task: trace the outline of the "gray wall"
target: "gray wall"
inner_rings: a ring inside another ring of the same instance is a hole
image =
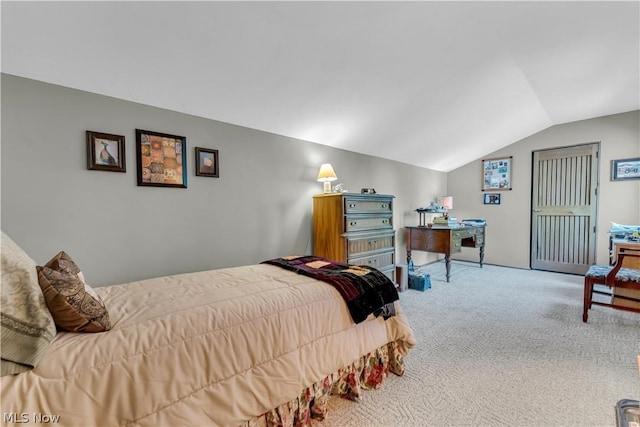
[[[446,194],[454,196],[454,215],[459,218],[480,217],[488,218],[486,263],[529,268],[531,154],[533,150],[601,141],[598,262],[606,262],[607,231],[611,222],[640,224],[640,181],[610,182],[610,160],[640,156],[640,111],[555,126],[484,157],[514,156],[513,191],[503,194],[501,206],[483,206],[480,188],[481,164],[479,159],[447,174],[237,126],[8,75],[2,73],[1,209],[0,226],[39,263],[44,263],[60,250],[65,250],[79,263],[91,284],[98,286],[185,272],[257,263],[271,257],[312,252],[312,195],[322,191],[322,184],[315,181],[320,163],[331,162],[345,188],[357,192],[363,187],[374,187],[380,193],[395,195],[396,261],[405,262],[405,238],[402,226],[419,224],[414,209]],[[188,189],[141,187],[136,186],[135,128],[187,136]],[[86,130],[126,136],[127,173],[91,171],[86,168]],[[194,146],[220,150],[220,178],[195,177],[194,169]],[[421,264],[438,259],[437,255],[414,252],[414,262]],[[465,248],[459,259],[477,260],[477,251]]]
[[[640,157],[640,111],[625,113],[554,126],[493,153],[488,154],[483,158],[496,158],[513,156],[512,191],[502,191],[501,205],[484,205],[481,188],[482,164],[480,159],[448,173],[448,193],[454,197],[454,213],[459,217],[482,217],[488,220],[487,235],[486,262],[524,268],[530,267],[531,182],[532,178],[531,165],[533,151],[596,142],[600,142],[599,177],[599,196],[597,234],[597,263],[608,264],[608,231],[613,223],[640,225],[640,180],[620,181],[610,181],[611,161],[617,159]],[[465,250],[459,259],[476,259],[476,255],[469,250]]]
[[[1,226],[37,263],[44,263],[60,250],[65,250],[77,261],[91,284],[98,286],[172,274],[256,263],[277,256],[311,253],[312,195],[322,191],[322,184],[315,181],[320,163],[330,162],[347,189],[358,192],[362,187],[374,187],[380,193],[396,195],[395,225],[398,232],[396,243],[398,260],[403,263],[405,255],[403,226],[419,223],[415,209],[446,193],[446,174],[219,122],[3,74],[2,79]],[[188,189],[137,186],[135,148],[135,128],[187,137]],[[126,138],[126,174],[86,170],[86,130],[122,135]],[[218,149],[220,157],[220,179],[196,177],[194,171],[195,146]],[[436,257],[420,253],[415,258],[420,264]]]

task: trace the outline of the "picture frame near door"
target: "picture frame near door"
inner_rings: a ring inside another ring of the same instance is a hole
[[[636,158],[630,158],[624,159],[612,160],[611,167],[611,181],[618,181],[635,180],[640,179],[640,157]]]
[[[499,158],[485,159],[482,160],[482,191],[505,191],[512,190],[511,176],[513,159],[512,156]]]
[[[501,194],[497,193],[485,193],[484,196],[484,204],[487,205],[500,205],[501,203]]]

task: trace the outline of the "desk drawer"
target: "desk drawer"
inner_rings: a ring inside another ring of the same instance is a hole
[[[346,214],[355,213],[388,213],[392,212],[392,202],[388,199],[373,199],[365,200],[345,198],[344,201],[344,210]]]
[[[347,262],[354,265],[365,265],[379,269],[385,269],[385,267],[393,266],[395,262],[395,252],[388,252],[375,255],[355,258],[349,258]]]
[[[452,233],[452,238],[461,239],[472,237],[474,234],[474,230],[466,229],[462,229],[464,230],[454,230]]]
[[[362,254],[372,252],[378,252],[385,249],[394,248],[394,234],[388,235],[377,235],[359,238],[347,238],[347,252],[349,257],[356,256],[358,254]]]
[[[458,237],[458,238],[453,236],[454,233],[452,233],[451,244],[451,253],[457,253],[461,252],[462,243],[462,239]]]
[[[345,218],[345,224],[344,228],[345,232],[349,232],[380,229],[392,229],[393,226],[392,221],[392,215],[390,214],[387,216],[349,216]]]

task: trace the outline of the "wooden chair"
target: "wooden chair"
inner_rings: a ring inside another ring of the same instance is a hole
[[[602,302],[593,300],[594,289],[594,285],[599,284],[604,285],[610,288],[633,289],[640,291],[640,270],[638,266],[640,262],[640,249],[621,248],[614,266],[607,266],[595,265],[591,266],[585,275],[584,284],[583,322],[587,322],[588,316],[588,310],[594,305],[606,306],[612,308],[640,313],[640,308],[626,306],[615,303],[613,299],[611,303]]]

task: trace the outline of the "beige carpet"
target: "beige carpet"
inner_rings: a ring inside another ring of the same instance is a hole
[[[358,403],[338,398],[332,399],[328,418],[320,425],[328,427],[391,426],[616,426],[615,405],[621,399],[640,399],[640,377],[636,358],[640,352],[640,314],[593,306],[587,324],[582,322],[582,277],[578,276],[507,268],[488,265],[481,269],[474,263],[453,262],[451,283],[446,283],[443,263],[435,263],[422,268],[431,275],[432,288],[424,292],[413,290],[401,293],[401,304],[415,332],[418,343],[406,358],[406,373],[403,377],[389,376],[380,390],[366,391]]]

